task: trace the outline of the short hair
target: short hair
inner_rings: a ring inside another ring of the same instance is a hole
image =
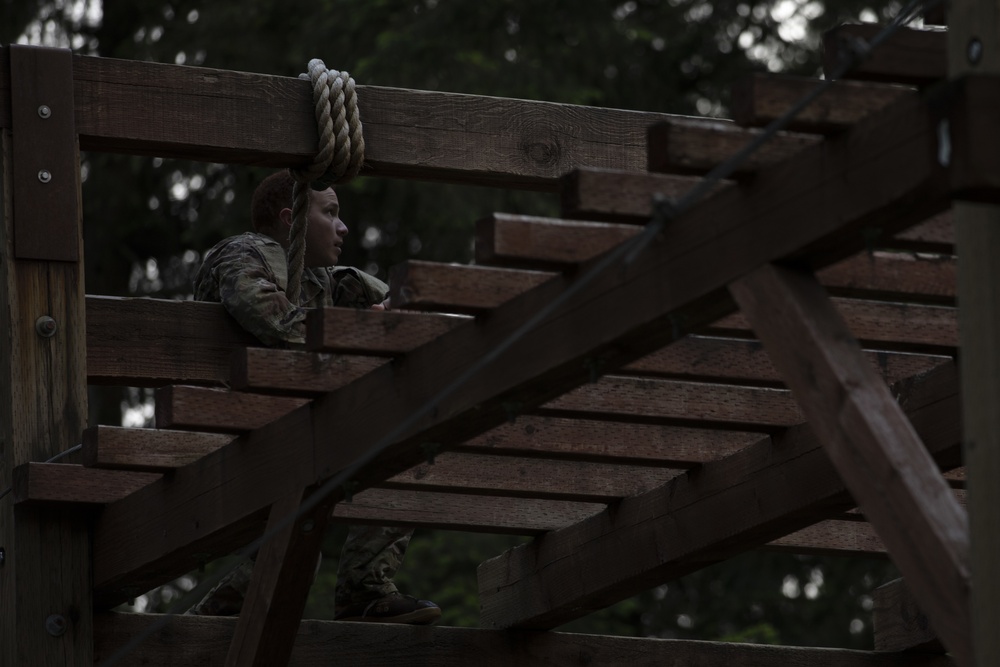
[[[294,180],[288,171],[283,169],[267,177],[258,185],[253,194],[251,204],[251,222],[255,232],[271,235],[276,231],[281,229],[279,214],[283,208],[292,208]]]

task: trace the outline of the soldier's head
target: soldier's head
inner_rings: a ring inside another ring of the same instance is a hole
[[[305,266],[331,266],[337,264],[348,229],[339,216],[339,201],[332,187],[322,191],[311,191],[306,236]],[[292,194],[294,182],[287,170],[282,170],[264,179],[254,192],[251,204],[251,221],[255,231],[270,236],[287,247],[292,220]]]

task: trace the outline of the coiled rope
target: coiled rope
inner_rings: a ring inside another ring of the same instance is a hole
[[[308,64],[308,72],[299,75],[300,79],[310,80],[313,85],[313,102],[319,137],[319,151],[309,166],[288,170],[294,179],[292,212],[293,222],[289,231],[287,296],[294,304],[299,302],[301,279],[304,268],[305,242],[309,204],[309,190],[324,190],[334,184],[346,182],[354,178],[363,164],[365,147],[357,99],[355,81],[347,72],[328,70],[321,59],[311,59]]]

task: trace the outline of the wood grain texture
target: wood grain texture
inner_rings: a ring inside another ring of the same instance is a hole
[[[554,274],[549,272],[494,268],[469,265],[447,264],[417,260],[410,260],[392,267],[389,277],[390,292],[389,297],[394,308],[418,310],[437,310],[456,313],[477,313],[496,308],[515,297],[553,278]]]
[[[273,396],[191,386],[175,385],[158,389],[155,398],[156,404],[155,421],[158,429],[174,428],[239,433],[256,430],[308,403],[309,399],[293,397]]]
[[[562,218],[640,224],[646,224],[652,214],[652,197],[656,192],[671,198],[678,198],[684,195],[701,181],[698,177],[667,174],[637,173],[623,171],[577,168],[563,177],[559,185]],[[718,189],[727,187],[731,182],[725,181]]]
[[[419,627],[402,625],[304,620],[301,625],[290,662],[297,667],[328,667],[334,646],[338,666],[349,667],[398,664],[432,664],[441,667],[467,667],[471,655],[480,667],[507,667],[512,664],[527,667],[653,664],[665,667],[684,667],[696,664],[700,667],[919,667],[952,667],[953,663],[944,655],[893,655],[863,651],[573,634],[557,632],[519,633],[452,627]],[[177,616],[140,646],[133,655],[135,664],[177,664],[221,667],[236,624],[235,618],[191,616]],[[98,661],[107,660],[115,650],[158,619],[156,615],[112,614],[99,614],[95,620],[95,653]]]
[[[697,124],[665,122],[658,123],[649,129],[648,170],[657,173],[692,174],[704,174],[736,154],[759,134],[758,130],[738,127],[727,121],[704,120]],[[782,162],[819,141],[817,136],[785,132],[779,132],[744,161],[734,174],[735,178],[752,174],[765,167]]]
[[[861,521],[831,519],[812,525],[771,541],[764,547],[768,550],[804,554],[839,556],[887,557],[885,546],[871,524]]]
[[[972,664],[969,607],[969,533],[967,512],[959,504],[894,397],[861,355],[861,351],[820,284],[809,274],[766,265],[732,284],[730,290],[789,384],[835,466],[870,522],[874,525],[947,646],[960,664]]]
[[[920,85],[924,85],[947,77],[946,37],[944,32],[901,28],[871,53],[869,57],[856,64],[843,78]],[[823,37],[823,72],[828,76],[837,69],[850,40],[861,39],[869,42],[884,27],[874,24],[843,25],[826,32]]]
[[[790,131],[824,133],[843,130],[866,116],[885,107],[907,92],[907,87],[842,80],[836,83],[790,121],[787,127]],[[738,81],[732,88],[731,106],[734,123],[746,127],[763,127],[785,114],[788,109],[824,82],[816,78],[754,73]]]
[[[339,389],[383,364],[389,362],[383,357],[348,355],[254,348],[242,348],[234,353],[231,387],[242,390],[303,391],[320,393]]]
[[[156,429],[136,429],[100,425],[89,428],[84,432],[82,456],[82,464],[89,467],[157,472],[172,470],[194,462],[235,440],[234,435],[217,433],[202,433]]]
[[[48,463],[26,463],[14,470],[14,499],[16,503],[61,503],[85,505],[103,505],[119,500],[160,479],[163,475],[156,473],[97,469],[70,464]]]
[[[158,386],[177,382],[219,384],[229,381],[232,353],[243,346],[260,344],[253,336],[245,332],[225,311],[221,304],[204,302],[86,296],[87,373],[89,383],[134,386]]]
[[[325,308],[314,310],[307,314],[307,347],[314,351],[388,355],[410,351],[469,321],[467,316],[392,311],[388,312],[346,308]]]
[[[652,492],[622,501],[615,507],[480,565],[481,625],[487,628],[548,628],[712,562],[810,525],[826,511],[831,516],[850,508],[854,503],[818,440],[806,426],[794,427],[775,437],[774,446],[765,440],[721,460],[704,464],[696,475],[680,477]],[[942,460],[955,459],[960,449],[958,381],[954,366],[945,366],[896,386],[900,397],[929,450]],[[586,578],[575,576],[580,570],[589,573]]]
[[[876,589],[873,596],[874,602],[872,617],[875,651],[894,652],[910,650],[925,652],[944,653],[944,648],[934,632],[926,615],[920,609],[905,583],[903,579],[897,579]]]

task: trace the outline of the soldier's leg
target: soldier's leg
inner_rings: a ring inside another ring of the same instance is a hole
[[[341,607],[351,604],[370,601],[398,591],[392,579],[402,563],[413,530],[396,527],[370,526],[352,526],[345,541],[339,563],[335,599],[336,606]]]
[[[239,614],[248,590],[252,573],[253,561],[244,561],[236,568],[223,577],[216,586],[212,588],[206,596],[186,613],[194,615],[233,616]]]

